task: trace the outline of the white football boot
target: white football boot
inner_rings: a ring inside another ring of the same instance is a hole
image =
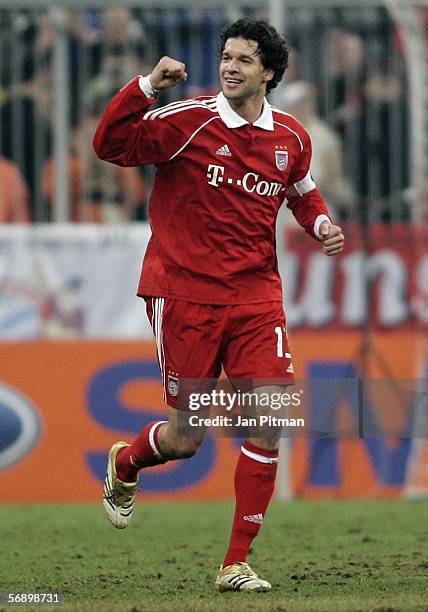
[[[220,592],[231,591],[249,591],[264,592],[271,589],[271,584],[264,580],[260,579],[247,563],[243,562],[238,562],[225,567],[221,566],[220,570],[215,582],[215,589]]]
[[[117,441],[111,448],[109,452],[106,476],[104,483],[104,487],[103,504],[109,520],[116,528],[122,529],[127,527],[131,519],[134,507],[135,495],[138,486],[138,482],[127,483],[122,481],[117,477],[116,468],[116,458],[119,451],[130,444],[122,441]]]

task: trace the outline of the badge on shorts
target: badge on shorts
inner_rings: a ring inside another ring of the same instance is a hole
[[[285,171],[288,165],[288,150],[281,149],[279,150],[275,150],[275,159],[277,168],[281,171]]]
[[[171,396],[175,397],[178,395],[179,387],[179,381],[177,376],[174,376],[170,374],[168,374],[168,391]]]

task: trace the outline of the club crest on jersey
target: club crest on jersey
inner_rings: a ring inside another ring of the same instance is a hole
[[[168,374],[168,379],[167,383],[168,391],[171,396],[175,397],[178,395],[179,387],[179,381],[177,376],[174,376],[170,374]]]
[[[286,150],[275,150],[275,159],[277,168],[281,171],[285,171],[288,165],[288,151]]]

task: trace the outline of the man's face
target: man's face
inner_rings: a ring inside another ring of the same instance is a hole
[[[236,100],[249,98],[255,95],[264,95],[266,90],[266,83],[273,78],[274,72],[270,69],[265,69],[262,64],[257,42],[239,37],[227,39],[222,54],[219,69],[221,88],[226,98],[232,100]]]

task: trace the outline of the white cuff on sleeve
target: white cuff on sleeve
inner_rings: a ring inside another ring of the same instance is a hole
[[[331,225],[331,221],[327,215],[323,214],[320,214],[316,219],[314,225],[314,233],[316,237],[320,238],[319,230],[320,226],[323,221],[328,221]]]
[[[158,93],[152,86],[150,80],[150,75],[146,76],[140,76],[138,82],[140,88],[149,99]]]

